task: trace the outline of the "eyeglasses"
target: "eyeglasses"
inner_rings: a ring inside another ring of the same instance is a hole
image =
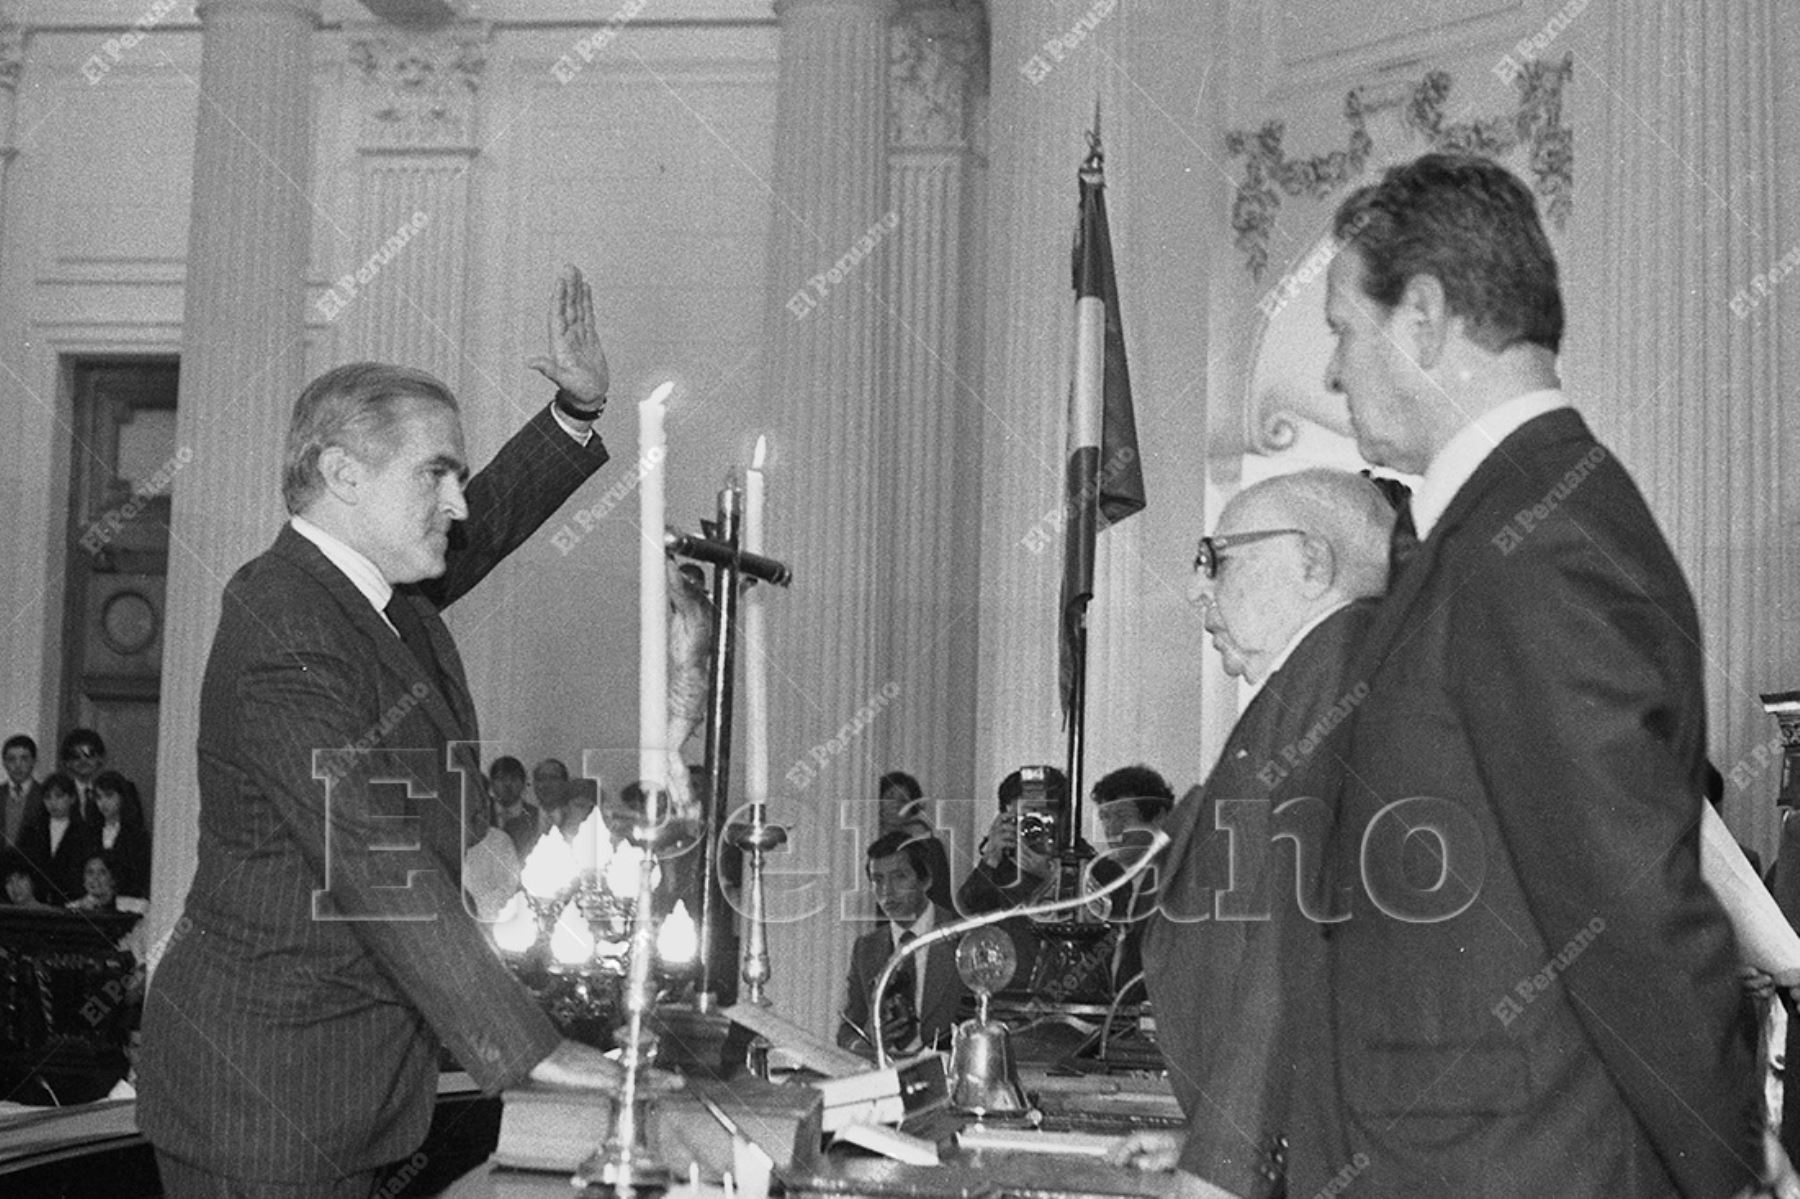
[[[1306,535],[1303,530],[1287,528],[1210,537],[1201,536],[1194,564],[1197,571],[1206,579],[1216,579],[1226,549],[1284,535]]]

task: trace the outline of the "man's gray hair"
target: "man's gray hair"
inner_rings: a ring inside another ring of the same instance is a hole
[[[305,387],[294,407],[286,444],[283,478],[283,498],[289,514],[302,514],[326,487],[319,469],[320,454],[329,447],[341,447],[359,460],[379,467],[398,447],[394,434],[399,400],[410,397],[442,403],[455,411],[458,406],[451,390],[428,372],[374,361],[342,365],[322,374]]]
[[[1324,540],[1333,550],[1336,568],[1335,588],[1350,598],[1381,595],[1386,592],[1391,538],[1396,512],[1373,482],[1359,474],[1332,468],[1312,468],[1259,481],[1234,497],[1233,503],[1250,499],[1280,507],[1284,519],[1307,534]]]

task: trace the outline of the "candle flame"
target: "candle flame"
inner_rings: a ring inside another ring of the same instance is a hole
[[[609,837],[597,805],[578,828],[571,846],[572,858],[575,869],[582,873],[593,873],[598,870],[600,862],[607,852],[600,847],[609,844]]]
[[[607,890],[617,897],[624,899],[635,899],[638,891],[640,866],[644,855],[637,846],[627,841],[617,846],[605,871],[605,883]]]
[[[767,439],[765,434],[759,436],[754,449],[751,466],[752,470],[762,470],[766,459]]]
[[[575,965],[584,962],[592,956],[594,948],[594,938],[576,902],[571,900],[559,914],[550,942],[552,955],[558,962],[568,965]]]
[[[569,846],[560,835],[552,831],[540,838],[521,870],[521,883],[529,894],[538,899],[549,899],[561,892],[573,881],[576,871],[576,862]]]
[[[676,385],[672,379],[664,382],[654,389],[650,395],[641,403],[646,406],[655,406],[664,404]]]
[[[685,964],[694,960],[697,955],[698,942],[696,925],[689,913],[684,901],[678,901],[674,909],[663,922],[659,930],[657,940],[657,952],[660,960],[669,965]]]
[[[524,892],[515,892],[500,911],[493,929],[494,942],[504,953],[523,954],[531,949],[537,938],[537,924]]]

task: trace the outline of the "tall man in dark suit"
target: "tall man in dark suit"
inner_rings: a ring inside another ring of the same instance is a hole
[[[841,1047],[872,1056],[875,1025],[880,1021],[885,1045],[892,1055],[948,1044],[966,988],[956,967],[956,944],[952,941],[939,942],[895,971],[889,994],[871,1007],[873,988],[880,971],[897,948],[957,918],[952,911],[929,901],[932,876],[926,842],[901,829],[881,835],[867,850],[866,868],[884,924],[854,942],[838,1041]]]
[[[1350,195],[1334,219],[1342,250],[1329,267],[1326,320],[1337,341],[1326,383],[1346,395],[1358,445],[1369,462],[1424,476],[1411,504],[1412,544],[1395,539],[1399,566],[1353,671],[1369,690],[1346,724],[1344,786],[1329,852],[1337,890],[1328,959],[1338,1069],[1318,1072],[1345,1115],[1339,1174],[1352,1174],[1351,1192],[1395,1196],[1727,1197],[1749,1186],[1759,1171],[1753,1062],[1738,1031],[1738,958],[1727,919],[1700,875],[1697,843],[1706,749],[1701,632],[1684,577],[1629,474],[1594,436],[1560,390],[1556,359],[1564,323],[1555,261],[1528,189],[1493,161],[1431,154]],[[1328,1175],[1294,1178],[1298,1195],[1329,1183]]]
[[[1331,1113],[1295,1109],[1300,1073],[1322,1068],[1324,1020],[1317,1001],[1324,946],[1311,917],[1337,762],[1323,751],[1331,731],[1363,697],[1348,674],[1349,661],[1385,584],[1393,509],[1369,480],[1343,471],[1307,470],[1253,484],[1225,506],[1212,537],[1201,539],[1195,582],[1204,622],[1227,673],[1257,686],[1210,774],[1162,823],[1171,838],[1141,950],[1160,1046],[1189,1126],[1183,1135],[1137,1133],[1116,1149],[1115,1160],[1150,1170],[1178,1165],[1187,1194],[1268,1196],[1280,1183],[1284,1162],[1331,1138],[1319,1131]],[[1275,849],[1276,838],[1293,842],[1294,853]]]
[[[139,1114],[169,1194],[368,1195],[379,1167],[416,1151],[431,1117],[440,1044],[490,1093],[524,1078],[603,1087],[614,1084],[617,1067],[559,1034],[482,938],[458,887],[468,809],[485,826],[476,719],[458,650],[439,614],[520,545],[607,457],[591,426],[604,404],[609,372],[594,329],[591,294],[577,270],[565,269],[551,308],[551,354],[532,361],[560,390],[470,481],[455,398],[440,381],[415,370],[369,363],[340,367],[311,382],[296,404],[288,440],[283,492],[292,518],[271,549],[242,568],[228,584],[203,686],[199,740],[200,858],[184,916],[154,977],[145,1012]]]

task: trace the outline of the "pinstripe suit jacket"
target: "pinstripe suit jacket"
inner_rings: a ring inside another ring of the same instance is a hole
[[[228,583],[201,694],[199,863],[185,909],[146,999],[140,1077],[139,1126],[160,1150],[208,1171],[244,1179],[306,1181],[349,1175],[405,1156],[422,1142],[432,1110],[440,1042],[491,1093],[524,1076],[559,1040],[555,1029],[495,955],[464,908],[459,883],[465,801],[480,801],[475,740],[480,736],[461,660],[437,609],[462,596],[525,539],[607,458],[598,438],[577,446],[546,409],[531,420],[467,486],[469,518],[453,530],[445,576],[399,592],[420,614],[446,678],[441,692],[353,583],[291,527]]]

